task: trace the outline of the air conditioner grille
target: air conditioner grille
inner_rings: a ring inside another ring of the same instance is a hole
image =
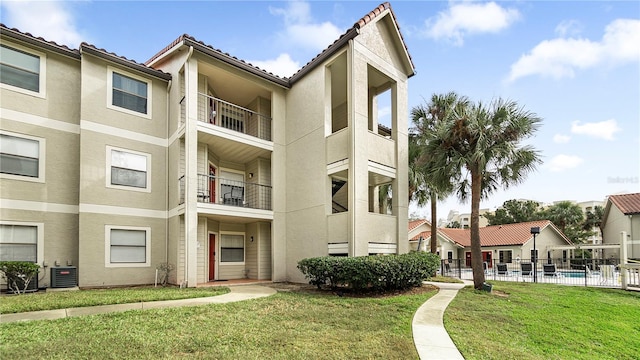
[[[51,288],[68,288],[77,286],[77,267],[55,267],[51,269]]]

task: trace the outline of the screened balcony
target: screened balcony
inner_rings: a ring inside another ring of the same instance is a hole
[[[199,203],[205,203],[264,210],[272,210],[271,186],[263,185],[241,181],[227,179],[212,175],[198,174],[197,198]],[[180,188],[180,204],[184,203],[185,186],[184,175],[179,178]]]

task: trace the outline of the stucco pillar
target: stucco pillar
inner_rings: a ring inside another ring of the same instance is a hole
[[[184,236],[185,240],[185,276],[183,280],[185,285],[189,287],[196,287],[197,283],[197,242],[198,244],[197,231],[198,220],[197,211],[197,148],[198,144],[197,123],[198,95],[198,69],[196,59],[189,58],[185,65],[186,118],[185,121],[185,214],[185,232]]]

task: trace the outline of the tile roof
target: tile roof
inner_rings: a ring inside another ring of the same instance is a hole
[[[408,231],[411,231],[420,226],[423,224],[428,224],[430,227],[430,223],[427,220],[423,219],[417,219],[419,220],[415,220],[409,221],[408,226]]]
[[[3,37],[7,36],[16,40],[29,43],[30,44],[42,47],[73,58],[80,59],[80,54],[79,50],[70,48],[67,46],[58,44],[52,41],[48,41],[41,37],[37,37],[27,32],[22,32],[19,30],[14,28],[10,28],[5,25],[0,23],[0,35]]]
[[[425,231],[421,232],[409,240],[412,241],[418,241],[422,236],[423,240],[427,240],[430,239],[431,235],[431,231]]]
[[[399,26],[390,4],[387,2],[381,4],[367,14],[359,20],[336,40],[319,54],[303,66],[294,74],[288,78],[278,76],[265,70],[204,43],[187,34],[183,34],[163,49],[146,61],[145,65],[151,64],[155,61],[163,56],[173,48],[181,43],[198,46],[201,51],[208,51],[211,55],[236,66],[284,86],[289,87],[313,68],[322,61],[332,55],[341,48],[350,40],[357,36],[359,29],[372,21],[387,9],[390,13],[396,26],[399,31]],[[412,69],[415,68],[401,33],[398,31],[403,45],[409,59]]]
[[[546,227],[552,227],[567,243],[571,243],[567,237],[563,234],[548,220],[537,221],[490,226],[480,228],[480,236],[481,246],[495,246],[522,245],[533,238],[530,232],[531,227],[540,227],[541,232]],[[445,236],[456,243],[463,246],[467,247],[471,245],[470,234],[470,229],[458,229],[442,228],[438,230]]]
[[[640,214],[640,193],[630,193],[632,194],[613,195],[609,196],[609,200],[625,215],[631,215]]]
[[[125,66],[130,67],[154,76],[167,80],[171,80],[171,74],[163,72],[164,71],[154,69],[154,68],[127,58],[108,51],[104,49],[95,47],[94,45],[89,44],[85,42],[80,43],[80,53],[87,52],[115,62]]]

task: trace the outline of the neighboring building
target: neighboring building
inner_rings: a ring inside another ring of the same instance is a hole
[[[389,4],[383,3],[353,25],[342,36],[290,78],[280,78],[183,34],[143,65],[82,42],[78,51],[2,26],[0,185],[0,260],[28,260],[40,263],[39,287],[49,287],[50,271],[67,266],[77,267],[79,287],[153,284],[157,265],[166,262],[176,265],[169,282],[191,287],[214,280],[239,278],[305,281],[296,266],[299,259],[330,254],[351,256],[407,252],[407,181],[408,78],[414,75],[414,67]],[[392,110],[391,128],[377,124],[377,96],[389,97]],[[380,186],[391,187],[391,207],[380,196]]]
[[[431,225],[429,221],[422,219],[415,220],[409,221],[408,226],[408,230],[409,246],[410,250],[429,251],[430,247],[430,243]]]
[[[621,244],[621,232],[626,232],[628,241],[627,256],[631,259],[640,260],[640,193],[630,193],[632,194],[612,195],[609,196],[606,203],[603,221],[603,244]],[[620,250],[615,248],[605,248],[603,251],[603,258],[610,259],[608,258],[620,259]]]
[[[451,210],[448,215],[447,219],[443,227],[445,227],[455,222],[459,223],[462,229],[466,229],[470,228],[471,213],[460,213],[454,210]],[[488,221],[483,215],[492,211],[489,209],[479,209],[480,218],[479,216],[479,226],[484,227],[488,226]]]
[[[529,261],[533,254],[533,236],[531,232],[531,227],[540,227],[540,232],[536,237],[536,248],[539,259],[561,259],[566,262],[569,256],[568,250],[558,250],[553,247],[572,246],[571,241],[556,227],[548,220],[539,221],[491,226],[480,228],[480,237],[483,261],[487,262],[491,267],[493,263],[515,263],[518,259]],[[462,229],[440,228],[438,232],[439,245],[438,249],[441,259],[464,259],[467,267],[471,266],[470,229]]]

